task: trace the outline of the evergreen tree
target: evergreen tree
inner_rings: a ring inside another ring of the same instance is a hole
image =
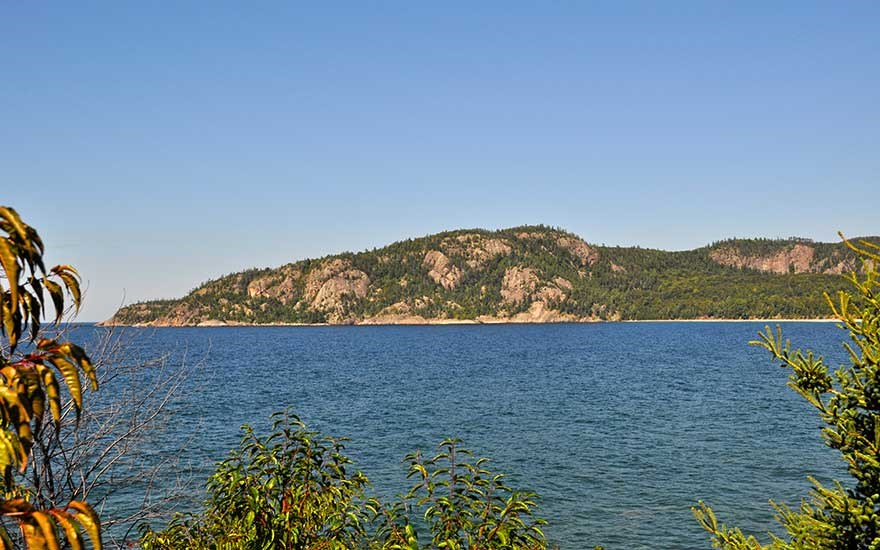
[[[847,243],[861,258],[865,268],[863,273],[854,272],[847,277],[855,290],[839,292],[836,300],[826,296],[834,316],[849,333],[851,343],[844,344],[850,358],[850,365],[841,367],[831,373],[821,357],[812,352],[793,349],[778,328],[775,334],[768,327],[755,344],[765,347],[783,367],[792,369],[788,385],[816,409],[825,427],[821,430],[825,444],[841,453],[851,479],[828,486],[811,478],[814,488],[797,511],[773,502],[778,519],[787,533],[787,538],[774,537],[765,547],[755,537],[743,534],[741,530],[720,524],[711,508],[702,503],[693,511],[701,525],[713,535],[714,547],[724,549],[836,549],[880,550],[880,281],[878,277],[880,246],[861,240],[858,245]]]

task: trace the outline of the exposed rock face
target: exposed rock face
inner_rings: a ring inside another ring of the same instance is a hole
[[[326,261],[318,268],[311,271],[308,275],[305,287],[305,298],[315,303],[319,303],[333,295],[353,294],[360,298],[365,297],[370,278],[362,271],[353,269],[349,261],[341,259],[332,259]]]
[[[515,266],[506,270],[502,282],[501,295],[503,304],[512,305],[524,302],[537,301],[547,304],[560,302],[566,299],[566,291],[570,291],[574,288],[571,282],[561,277],[557,277],[552,281],[542,282],[535,269]]]
[[[312,303],[312,307],[317,310],[329,311],[338,307],[342,298],[350,296],[360,299],[365,297],[369,284],[369,280],[365,273],[355,270],[351,270],[343,272],[332,278],[324,282],[315,297]]]
[[[598,260],[599,256],[597,251],[592,248],[584,241],[580,239],[571,237],[561,237],[557,239],[557,244],[562,248],[566,249],[573,255],[580,260],[582,265],[590,266],[595,264]]]
[[[398,302],[385,308],[377,315],[364,319],[360,324],[374,325],[395,324],[425,324],[429,321],[425,317],[413,313],[411,308],[406,302]]]
[[[498,239],[484,239],[481,245],[482,250],[491,256],[510,254],[511,248],[505,241]]]
[[[163,317],[151,322],[145,324],[149,326],[163,326],[167,325],[174,326],[194,325],[205,320],[197,309],[193,309],[188,304],[182,303],[176,305]]]
[[[558,288],[567,290],[572,291],[573,287],[572,283],[568,280],[561,277],[556,277],[552,280]]]
[[[557,287],[548,285],[541,288],[536,295],[537,300],[546,303],[562,302],[565,299],[566,295],[562,290]]]
[[[461,280],[463,273],[458,267],[454,265],[446,255],[439,251],[433,250],[427,252],[423,261],[423,265],[428,271],[428,276],[436,283],[448,290],[454,289]]]
[[[829,261],[829,259],[824,259],[817,264],[818,269],[823,273],[839,275],[856,271],[861,273],[865,273],[866,269],[870,268],[871,263],[870,259],[866,265],[857,268],[854,261],[842,260],[837,262]]]
[[[475,269],[481,268],[490,260],[497,256],[510,254],[512,250],[511,246],[504,240],[495,238],[486,238],[478,234],[465,234],[445,239],[441,246],[450,255],[464,256],[468,267]]]
[[[570,314],[564,314],[558,311],[548,308],[545,303],[538,301],[532,303],[528,311],[517,314],[510,318],[510,322],[521,323],[534,323],[563,322],[576,321],[577,317]]]
[[[503,303],[510,304],[516,304],[525,301],[531,297],[540,281],[534,269],[516,266],[506,269],[502,282],[501,293]]]
[[[533,232],[520,232],[516,234],[517,238],[522,240],[533,239],[539,239],[547,237],[547,233],[543,232],[531,231]]]
[[[570,322],[584,322],[594,320],[592,319],[581,319],[574,315],[560,312],[549,307],[543,302],[537,301],[532,303],[527,311],[521,312],[512,316],[498,315],[500,316],[479,316],[476,321],[486,324],[509,323],[547,323]]]
[[[275,299],[279,300],[282,304],[286,304],[296,298],[296,282],[302,277],[302,272],[295,269],[288,268],[280,270],[280,273],[274,273],[267,276],[255,279],[247,285],[247,295],[251,298],[260,298]]]
[[[247,293],[250,298],[268,297],[268,289],[272,287],[277,281],[277,277],[273,276],[256,279],[249,284],[247,288]]]
[[[789,273],[792,269],[796,273],[808,273],[812,271],[815,252],[813,248],[805,244],[798,243],[789,249],[780,251],[770,256],[748,256],[741,254],[739,250],[734,247],[723,247],[710,252],[710,258],[719,264],[731,267],[751,269],[764,272],[780,274]]]
[[[308,301],[313,301],[316,296],[325,282],[348,269],[350,266],[350,262],[339,258],[326,260],[319,266],[311,270],[307,275],[304,292],[304,298]]]
[[[311,309],[328,313],[328,322],[337,323],[346,321],[346,299],[363,299],[367,294],[370,281],[365,272],[352,268],[349,261],[337,258],[325,261],[320,267],[311,271],[308,275],[306,280],[304,297],[310,302]]]

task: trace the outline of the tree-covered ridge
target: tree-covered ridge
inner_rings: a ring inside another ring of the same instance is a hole
[[[208,281],[180,299],[143,302],[122,308],[112,319],[112,323],[165,325],[307,323],[417,323],[443,321],[506,322],[720,318],[820,318],[825,310],[822,294],[840,287],[839,273],[856,266],[856,256],[841,243],[815,243],[802,239],[773,240],[733,239],[690,251],[671,252],[633,247],[593,246],[574,234],[547,226],[523,226],[494,231],[475,229],[451,231],[393,243],[383,248],[304,260],[272,269],[251,269]]]

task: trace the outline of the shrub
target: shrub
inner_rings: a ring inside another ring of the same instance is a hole
[[[239,448],[217,466],[207,485],[209,496],[202,514],[178,515],[164,532],[145,530],[141,543],[146,550],[162,548],[354,548],[364,535],[360,505],[367,480],[360,472],[349,475],[346,468],[352,463],[343,453],[343,442],[308,430],[298,418],[288,413],[275,413],[272,433],[265,439],[258,438],[250,426],[242,427],[245,433]]]
[[[486,459],[468,460],[471,455],[457,440],[445,440],[438,455],[426,460],[419,451],[408,456],[410,474],[419,481],[407,495],[390,505],[364,495],[369,482],[361,472],[351,472],[352,462],[344,454],[344,440],[329,438],[309,430],[297,417],[289,413],[275,413],[272,434],[261,440],[248,425],[239,449],[218,465],[207,485],[209,496],[201,513],[179,515],[161,532],[144,527],[141,542],[143,550],[237,548],[329,549],[416,550],[427,548],[466,549],[546,549],[540,526],[545,522],[533,516],[535,494],[515,491],[503,484],[503,476],[486,470]],[[420,544],[419,530],[430,531],[430,543]]]
[[[367,505],[380,522],[377,538],[381,548],[417,550],[421,548],[476,549],[546,549],[545,536],[539,527],[547,522],[535,517],[536,497],[535,493],[516,491],[504,484],[504,474],[495,474],[487,469],[488,458],[480,458],[472,462],[472,451],[461,447],[461,440],[447,439],[440,443],[440,452],[432,458],[424,458],[419,450],[405,457],[410,464],[409,476],[418,480],[409,493],[392,507],[384,507],[374,500]],[[418,512],[431,536],[431,543],[427,546],[420,546],[411,515]]]
[[[880,549],[880,293],[877,267],[880,260],[880,246],[862,240],[858,245],[847,243],[861,257],[864,267],[863,273],[854,272],[847,276],[855,291],[838,293],[836,302],[826,295],[833,315],[849,333],[851,343],[844,344],[850,358],[850,365],[840,367],[831,374],[822,357],[811,352],[793,349],[778,327],[775,333],[768,327],[755,344],[765,347],[782,366],[792,370],[788,385],[816,409],[825,426],[822,431],[825,444],[841,453],[851,477],[846,484],[839,482],[827,487],[811,477],[814,488],[797,511],[773,502],[779,521],[787,532],[787,540],[773,536],[769,546],[762,546],[754,536],[747,536],[738,529],[720,525],[712,509],[703,503],[693,511],[701,525],[712,534],[714,547],[725,549]]]

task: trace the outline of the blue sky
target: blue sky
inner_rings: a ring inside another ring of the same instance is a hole
[[[90,288],[81,320],[106,319],[121,302],[181,295],[204,280],[252,266],[276,266],[296,259],[377,246],[402,238],[462,227],[496,228],[531,223],[562,226],[593,242],[684,250],[730,236],[802,236],[831,241],[839,229],[850,235],[880,234],[876,203],[880,180],[880,2],[625,2],[260,3],[204,2],[11,2],[0,8],[0,202],[14,206],[48,241],[48,261],[77,264]]]

